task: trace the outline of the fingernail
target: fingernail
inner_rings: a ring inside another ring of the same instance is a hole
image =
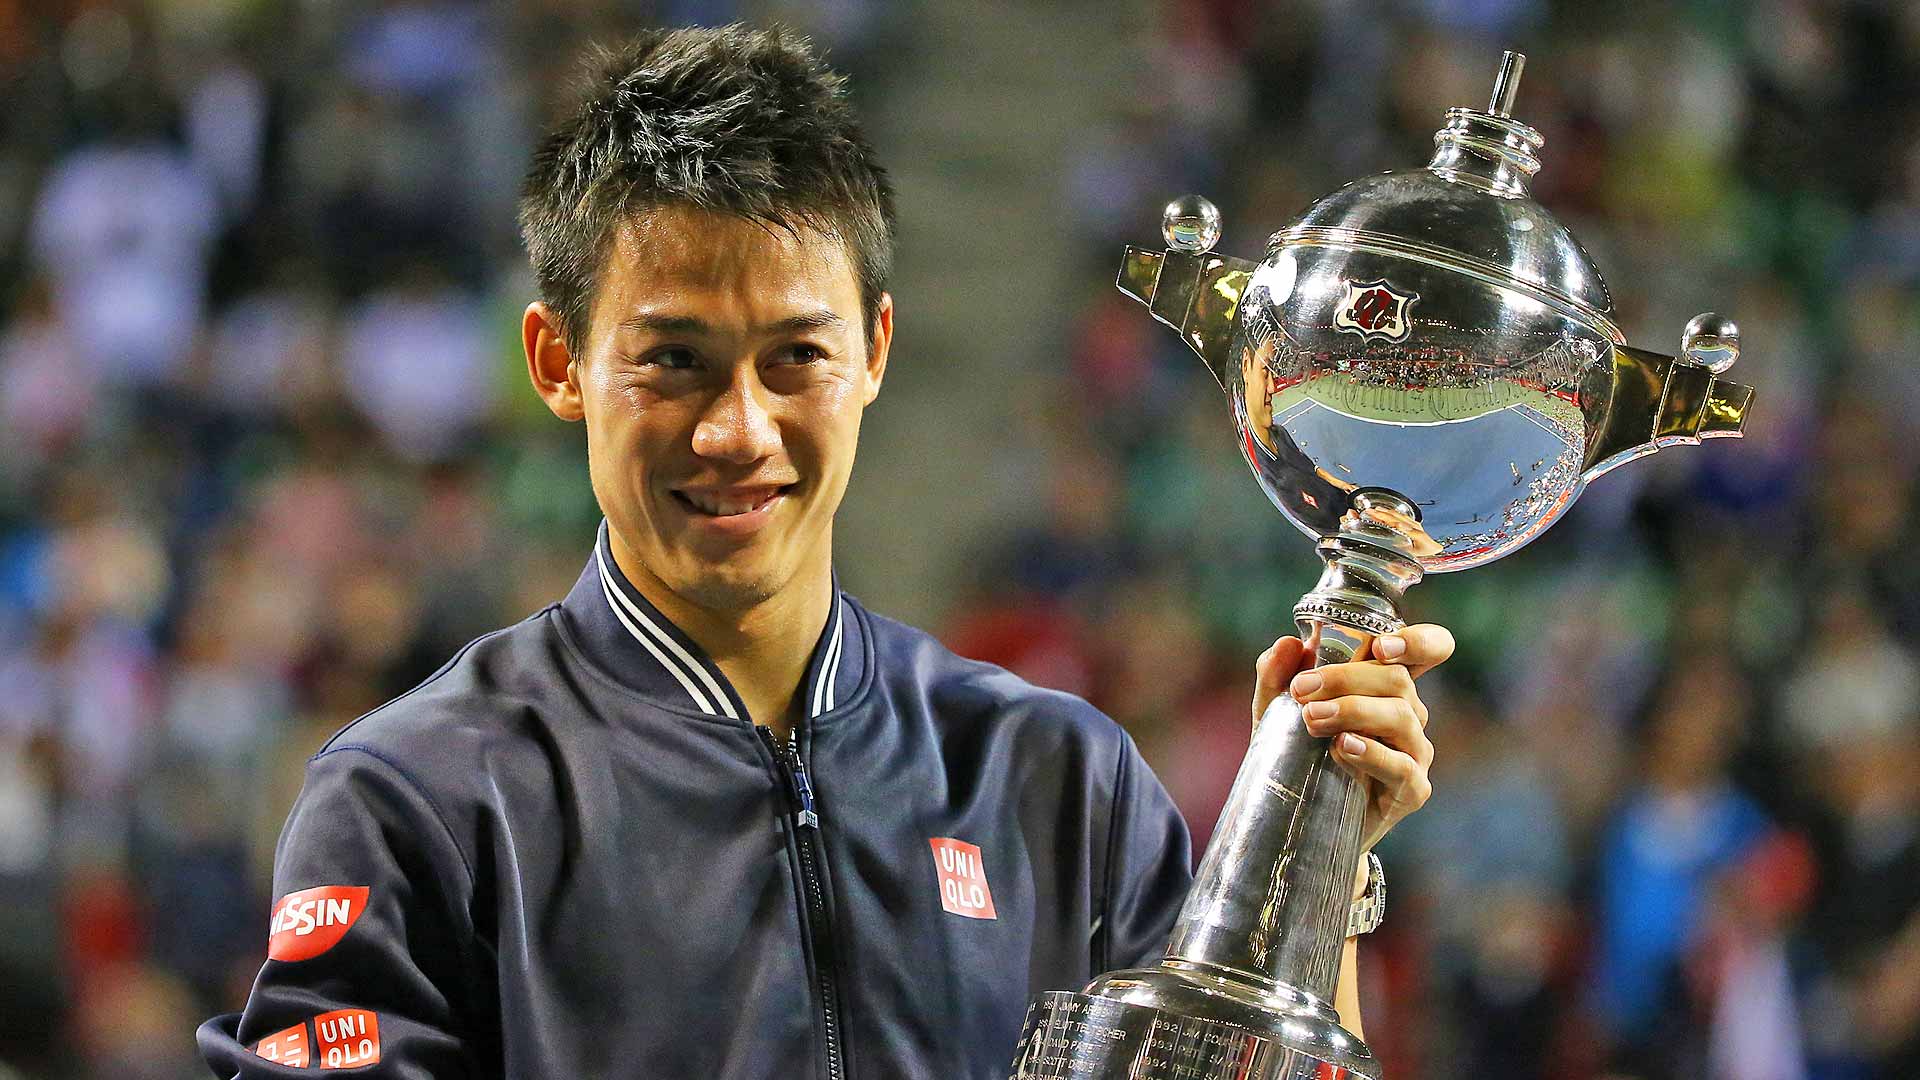
[[[1386,659],[1394,659],[1404,654],[1407,645],[1402,637],[1388,635],[1376,639],[1374,651],[1379,657]]]
[[[1339,742],[1340,750],[1349,755],[1357,756],[1363,753],[1365,749],[1365,744],[1360,738],[1350,733],[1340,735]]]
[[[1338,710],[1337,703],[1329,701],[1318,701],[1306,705],[1304,711],[1307,717],[1318,720],[1322,720],[1330,718],[1337,714]]]
[[[1291,690],[1296,697],[1317,692],[1323,684],[1323,678],[1315,673],[1308,672],[1297,675],[1291,685]]]

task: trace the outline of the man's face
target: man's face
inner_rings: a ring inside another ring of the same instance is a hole
[[[1268,365],[1273,350],[1271,345],[1263,344],[1259,349],[1242,351],[1243,385],[1249,430],[1270,453],[1275,449],[1270,429],[1273,417],[1271,398],[1273,380]]]
[[[831,559],[831,523],[850,477],[863,410],[878,394],[891,335],[891,300],[885,300],[869,347],[855,272],[843,242],[811,230],[768,229],[734,216],[671,207],[643,214],[618,228],[601,274],[587,332],[566,379],[578,389],[576,405],[562,387],[540,387],[555,413],[586,422],[592,484],[622,562],[687,601],[712,610],[743,610],[774,596],[797,578],[825,577]]]

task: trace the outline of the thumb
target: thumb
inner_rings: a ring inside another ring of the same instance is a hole
[[[1256,662],[1256,679],[1252,705],[1252,723],[1256,728],[1268,707],[1285,689],[1308,661],[1304,642],[1296,636],[1283,636],[1259,656]]]

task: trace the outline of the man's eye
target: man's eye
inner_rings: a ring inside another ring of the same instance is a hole
[[[696,366],[697,358],[691,350],[683,348],[666,348],[647,354],[641,362],[671,370],[684,370]]]
[[[828,354],[825,350],[815,345],[802,343],[788,346],[782,351],[781,358],[784,362],[797,365],[811,364],[826,358]]]

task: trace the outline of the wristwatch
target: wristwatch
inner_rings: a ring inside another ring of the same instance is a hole
[[[1362,896],[1351,903],[1346,937],[1353,937],[1371,932],[1379,926],[1384,917],[1386,906],[1386,890],[1382,865],[1377,855],[1367,852],[1368,865],[1367,884]]]

